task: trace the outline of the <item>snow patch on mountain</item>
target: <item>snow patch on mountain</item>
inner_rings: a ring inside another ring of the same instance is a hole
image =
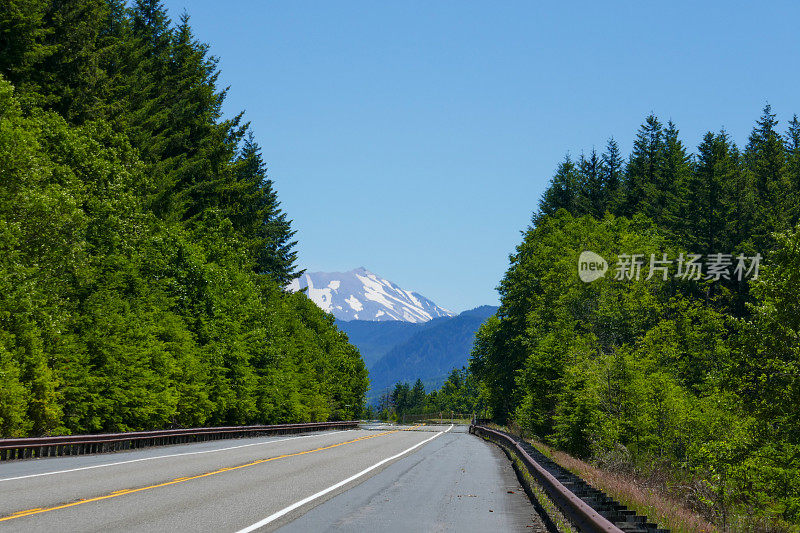
[[[350,306],[350,307],[356,311],[361,311],[363,308],[363,306],[359,300],[353,295],[352,294],[349,298],[345,300]]]
[[[287,289],[295,292],[307,287],[307,295],[322,309],[332,314],[339,320],[402,321],[420,323],[439,317],[454,316],[451,312],[438,306],[430,300],[419,294],[403,289],[394,283],[380,277],[362,267],[348,272],[338,272],[328,273],[322,272],[306,273],[291,282]]]

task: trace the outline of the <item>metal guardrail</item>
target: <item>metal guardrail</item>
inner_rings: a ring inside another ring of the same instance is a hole
[[[543,488],[549,497],[560,509],[565,516],[582,532],[595,533],[601,532],[616,533],[623,533],[623,530],[604,517],[561,483],[557,478],[536,462],[516,440],[501,432],[479,425],[470,425],[469,432],[481,436],[486,436],[492,440],[512,449],[535,479]]]
[[[358,428],[359,421],[338,421],[336,422],[322,422],[289,424],[193,428],[135,432],[10,439],[0,439],[0,461],[19,459],[112,452],[154,446],[198,442],[228,438],[238,438],[306,432],[333,429]]]

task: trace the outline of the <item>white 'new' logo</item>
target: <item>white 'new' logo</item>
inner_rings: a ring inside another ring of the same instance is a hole
[[[602,256],[590,251],[583,251],[580,255],[578,261],[578,275],[583,282],[591,282],[604,276],[608,268],[608,264]]]

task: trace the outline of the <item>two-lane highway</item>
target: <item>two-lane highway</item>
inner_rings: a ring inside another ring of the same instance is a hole
[[[365,430],[332,431],[298,436],[218,441],[106,455],[53,458],[0,464],[0,531],[239,531],[272,530],[287,524],[296,531],[328,529],[370,530],[339,513],[319,510],[325,507],[343,512],[369,497],[380,497],[387,485],[402,479],[414,495],[435,490],[427,500],[442,502],[441,494],[451,477],[455,486],[468,480],[476,487],[452,498],[451,507],[425,509],[425,513],[440,513],[434,521],[425,519],[424,523],[447,525],[448,513],[459,507],[460,501],[469,502],[462,510],[475,506],[479,498],[498,509],[480,509],[479,515],[495,514],[497,524],[523,528],[531,523],[532,508],[517,486],[512,473],[502,471],[502,462],[495,447],[463,432],[452,432],[452,426],[411,428],[381,427]],[[387,521],[385,529],[404,529],[421,508],[406,509],[404,523]],[[502,508],[515,494],[521,505],[514,513]],[[467,473],[470,464],[481,465],[480,472]],[[357,507],[362,516],[368,516],[362,505]],[[476,494],[481,486],[487,490],[485,495]],[[413,483],[407,475],[416,470]],[[420,468],[427,457],[430,464]],[[345,496],[351,499],[335,503]],[[298,518],[311,521],[305,525]]]

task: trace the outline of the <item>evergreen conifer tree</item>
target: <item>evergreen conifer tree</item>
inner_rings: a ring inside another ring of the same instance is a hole
[[[291,222],[281,208],[272,180],[267,177],[267,170],[262,158],[261,150],[252,133],[248,131],[238,161],[237,179],[239,199],[231,202],[232,214],[231,219],[244,235],[251,239],[254,246],[255,268],[258,273],[271,275],[282,287],[301,275],[303,271],[298,271],[296,264],[297,257],[295,232],[291,227]]]
[[[664,154],[664,133],[662,125],[655,115],[650,114],[641,126],[638,131],[626,170],[623,205],[620,212],[626,216],[632,216],[635,212],[640,212],[650,216],[657,215],[660,210],[658,205],[659,195],[658,188],[661,184],[661,176]]]
[[[579,213],[587,214],[601,219],[606,209],[607,193],[604,186],[601,159],[593,148],[590,155],[587,159],[582,154],[578,164],[579,185],[578,194],[576,201],[576,207]]]
[[[770,105],[764,107],[762,115],[750,135],[744,154],[744,161],[752,181],[756,200],[753,233],[753,241],[756,249],[765,250],[771,248],[773,241],[770,233],[783,229],[788,221],[785,191],[789,188],[784,175],[786,150],[781,135],[775,130],[778,123]]]
[[[621,201],[621,187],[624,174],[624,162],[619,150],[618,144],[613,137],[608,140],[606,150],[601,157],[601,171],[606,208],[613,214],[617,214],[619,210]]]
[[[788,207],[787,215],[789,219],[789,223],[791,227],[795,227],[800,220],[800,122],[796,113],[789,123],[789,127],[786,135],[787,163],[786,170],[789,184]]]
[[[579,186],[579,178],[576,166],[568,154],[559,165],[550,185],[546,190],[540,202],[538,213],[534,217],[534,223],[542,218],[546,216],[555,214],[561,208],[571,211],[576,208],[576,200],[578,196]]]
[[[731,180],[733,168],[727,135],[724,131],[717,135],[707,132],[698,148],[696,169],[689,183],[687,212],[689,219],[690,238],[687,246],[697,253],[710,254],[724,250],[729,251],[731,244],[725,235],[726,218],[728,213],[725,195],[725,184]]]

